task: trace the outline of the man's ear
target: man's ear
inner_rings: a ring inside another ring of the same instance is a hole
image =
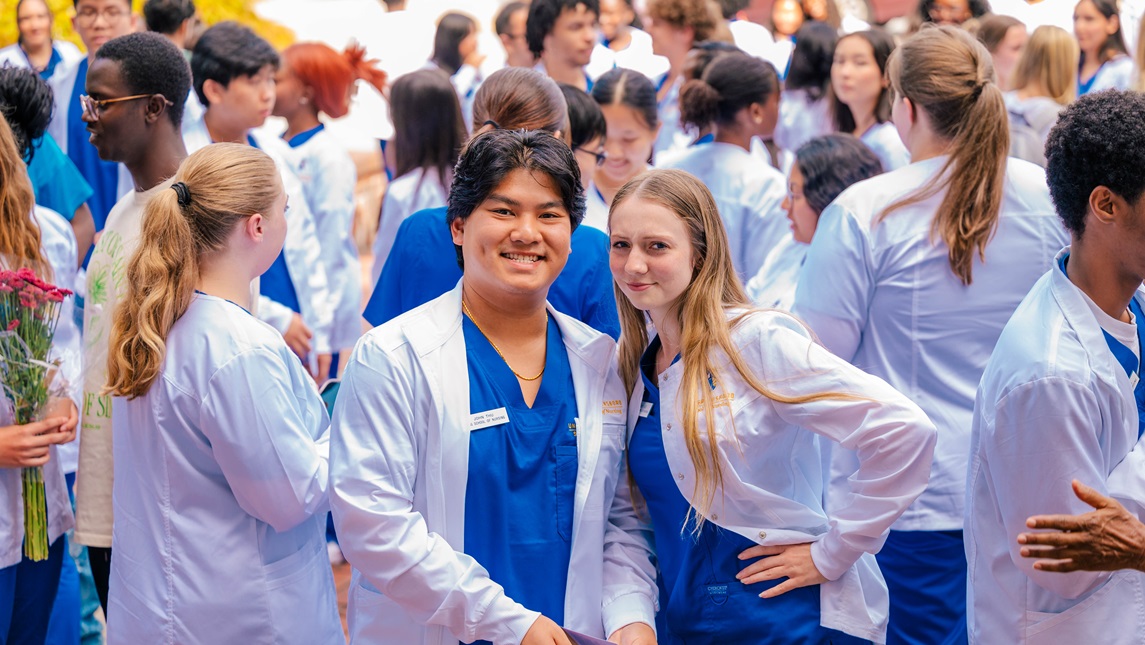
[[[463,241],[463,236],[465,223],[465,219],[457,216],[450,224],[451,237],[454,245],[461,246]]]
[[[1088,201],[1089,209],[1100,222],[1108,224],[1116,221],[1127,212],[1128,206],[1124,199],[1117,195],[1107,187],[1098,185],[1091,193]]]
[[[208,105],[216,105],[222,102],[224,96],[227,88],[218,82],[212,79],[206,79],[203,84],[203,93],[207,99]]]

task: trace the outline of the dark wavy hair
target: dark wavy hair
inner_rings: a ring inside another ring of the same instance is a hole
[[[53,91],[47,82],[29,67],[0,67],[0,111],[11,127],[17,146],[26,164],[30,162],[35,152],[36,144],[44,134],[51,120],[54,108]]]
[[[181,124],[186,100],[192,84],[190,68],[182,51],[167,38],[155,32],[143,32],[124,35],[107,42],[96,53],[95,59],[104,59],[118,62],[125,83],[133,94],[160,94],[173,104],[165,109],[167,116],[176,127]]]
[[[563,11],[568,10],[575,11],[578,5],[583,5],[596,16],[600,15],[599,0],[532,0],[529,6],[529,11],[526,24],[526,40],[531,52],[539,58],[544,48],[544,40],[551,32],[557,20]]]
[[[1045,151],[1047,160],[1046,178],[1055,208],[1064,225],[1074,237],[1080,239],[1084,232],[1090,195],[1097,186],[1104,186],[1131,204],[1136,204],[1145,192],[1145,175],[1140,170],[1145,167],[1145,95],[1131,91],[1107,90],[1082,96],[1062,111],[1047,140]]]
[[[834,133],[811,139],[797,150],[795,162],[804,178],[803,195],[811,209],[819,214],[846,189],[851,185],[882,173],[884,169],[877,155],[857,138],[850,134]]]
[[[512,171],[522,169],[535,173],[542,173],[551,179],[570,218],[571,227],[574,231],[583,219],[585,212],[585,200],[580,179],[579,167],[570,147],[546,131],[535,131],[494,129],[472,138],[462,153],[455,169],[448,199],[447,222],[451,225],[457,219],[466,220]],[[465,270],[461,246],[455,245],[458,266]]]

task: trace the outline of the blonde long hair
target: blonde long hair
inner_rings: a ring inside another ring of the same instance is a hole
[[[224,248],[228,237],[238,224],[256,212],[267,216],[283,189],[274,161],[257,148],[241,144],[221,143],[206,147],[187,157],[173,179],[185,185],[190,197],[180,204],[180,195],[175,189],[164,189],[154,196],[145,207],[139,245],[129,262],[126,275],[127,293],[114,313],[108,360],[108,391],[113,395],[134,398],[145,394],[159,375],[164,361],[166,339],[173,325],[188,310],[198,278],[200,261],[204,254]]]
[[[760,394],[776,402],[798,404],[828,399],[852,398],[851,395],[825,392],[795,397],[784,396],[771,391],[747,364],[732,339],[732,331],[745,317],[757,311],[745,292],[733,266],[726,232],[713,197],[705,185],[689,173],[668,169],[654,169],[640,175],[621,187],[612,204],[610,214],[628,198],[637,198],[658,204],[677,214],[687,226],[696,264],[690,284],[678,300],[676,314],[681,333],[681,359],[683,366],[679,403],[686,446],[697,475],[691,512],[698,531],[713,504],[717,492],[723,490],[723,475],[718,448],[715,403],[708,377],[719,383],[721,375],[715,356],[717,349],[727,355],[739,376]],[[645,313],[634,306],[615,283],[614,288],[622,331],[619,343],[619,368],[627,391],[631,394],[639,377],[640,359],[648,343]],[[729,321],[728,310],[744,310],[742,314]],[[698,417],[701,410],[707,421],[705,428],[700,429]],[[727,428],[734,440],[735,428]]]
[[[1050,98],[1061,105],[1068,105],[1076,98],[1077,86],[1077,74],[1080,52],[1076,39],[1064,30],[1053,26],[1040,26],[1032,33],[1015,67],[1012,84],[1015,89],[1022,89],[1034,82],[1038,83]]]
[[[897,96],[908,98],[917,109],[926,111],[936,135],[950,141],[949,158],[932,180],[912,194],[891,204],[880,216],[880,220],[895,210],[924,201],[946,187],[946,193],[932,221],[932,237],[941,237],[948,247],[949,264],[956,276],[967,286],[972,283],[972,268],[975,254],[984,259],[985,248],[997,228],[1010,141],[1008,116],[1001,90],[997,85],[991,57],[983,45],[963,30],[948,26],[937,27],[925,26],[893,52],[888,63],[887,76]]]
[[[7,267],[13,269],[28,267],[45,280],[50,280],[53,274],[51,267],[42,251],[41,231],[32,217],[33,209],[35,205],[33,188],[15,136],[6,119],[0,113],[0,253],[11,266]]]

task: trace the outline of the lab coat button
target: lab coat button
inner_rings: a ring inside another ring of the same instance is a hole
[[[719,519],[718,514],[713,514],[711,518],[714,522],[715,521]]]
[[[678,480],[684,480],[684,476],[682,473],[678,473],[677,476]]]
[[[766,531],[760,531],[759,534],[758,533],[760,539],[766,539],[767,535]]]
[[[672,428],[672,424],[670,423],[669,423],[667,425],[666,423],[666,428],[669,432]]]

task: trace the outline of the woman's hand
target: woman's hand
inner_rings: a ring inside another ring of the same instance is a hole
[[[553,621],[542,615],[535,620],[522,641],[520,645],[572,645],[562,628]]]
[[[72,441],[75,437],[76,418],[73,405],[72,418],[57,416],[29,424],[0,427],[0,468],[27,468],[41,466],[48,462],[50,455],[50,446]],[[70,430],[66,429],[70,423]]]
[[[631,623],[614,631],[608,638],[609,642],[621,645],[656,645],[656,637],[654,629],[646,623],[640,622]]]
[[[311,331],[305,324],[299,314],[293,314],[291,321],[285,334],[284,338],[290,349],[300,358],[305,360],[311,349],[310,340],[313,335]]]
[[[787,577],[785,581],[761,593],[760,598],[774,598],[796,588],[821,584],[828,581],[817,569],[811,557],[810,543],[775,546],[755,546],[744,551],[738,556],[740,560],[768,556],[745,567],[736,577],[746,585]]]
[[[60,442],[67,443],[74,440],[79,419],[78,409],[74,401],[68,397],[50,397],[46,411],[45,417],[63,417],[67,420],[59,427],[58,432],[69,434],[71,438]]]
[[[330,368],[332,363],[333,355],[329,353],[324,354],[318,354],[316,358],[316,373],[312,374],[314,380],[320,387],[327,379],[331,378],[330,373]]]

